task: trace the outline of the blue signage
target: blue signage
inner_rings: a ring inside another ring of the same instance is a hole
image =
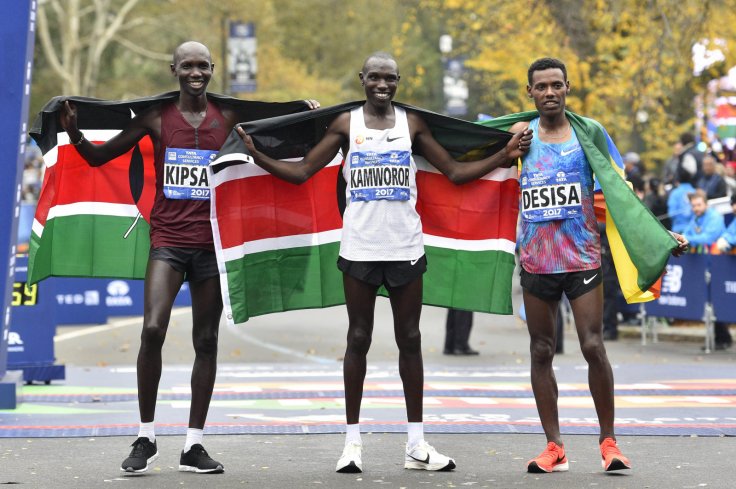
[[[257,89],[256,77],[258,69],[256,53],[256,45],[255,27],[253,23],[233,22],[229,23],[229,35],[227,43],[228,55],[228,73],[230,93],[249,92],[253,92]]]
[[[0,181],[0,277],[4,277],[0,282],[0,304],[2,308],[2,320],[0,328],[0,383],[7,370],[7,348],[10,330],[11,301],[14,279],[14,263],[16,251],[17,224],[26,138],[28,129],[27,125],[34,43],[36,12],[36,0],[18,0],[13,3],[13,8],[6,8],[0,18],[0,64],[4,67],[3,88],[0,92],[0,105],[4,114],[0,119],[0,134],[3,134],[4,142],[0,147],[0,161],[3,177]],[[5,394],[6,389],[0,389],[0,405]]]
[[[663,278],[662,283],[661,295],[657,300],[645,303],[645,308],[647,315],[698,321],[703,320],[708,293],[705,277],[708,255],[688,254],[677,258],[671,257],[667,266],[667,272]]]
[[[711,282],[710,286],[712,302],[715,316],[717,320],[732,323],[736,322],[736,256],[732,255],[711,255]]]
[[[23,371],[23,381],[28,382],[37,380],[46,382],[66,377],[64,365],[55,365],[54,342],[56,323],[54,316],[54,301],[51,284],[48,280],[30,286],[27,282],[27,256],[17,256],[12,305],[13,309],[8,342],[8,359],[7,364],[9,369]]]

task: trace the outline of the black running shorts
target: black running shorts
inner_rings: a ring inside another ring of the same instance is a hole
[[[520,281],[522,287],[528,292],[541,299],[549,301],[560,301],[563,291],[569,300],[573,300],[594,289],[602,282],[602,278],[601,267],[595,269],[577,272],[546,274],[532,274],[521,268]]]
[[[354,261],[348,260],[342,257],[338,257],[337,266],[343,272],[358,280],[362,281],[375,286],[399,287],[407,284],[422,276],[426,272],[427,266],[426,254],[417,260],[407,261]]]
[[[185,280],[192,282],[197,282],[214,277],[219,275],[215,252],[197,248],[159,247],[150,250],[149,259],[163,261],[169,264],[176,270],[185,274]]]

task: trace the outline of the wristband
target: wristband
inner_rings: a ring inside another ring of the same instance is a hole
[[[81,135],[78,141],[76,142],[74,142],[70,140],[70,143],[75,146],[79,146],[85,139],[85,137],[83,133],[81,133]]]

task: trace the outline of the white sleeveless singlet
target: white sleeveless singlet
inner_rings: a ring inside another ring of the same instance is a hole
[[[379,130],[366,128],[362,106],[350,111],[350,143],[348,156],[343,167],[343,174],[347,183],[346,194],[346,208],[344,212],[340,256],[351,261],[401,261],[416,260],[424,254],[423,238],[420,217],[416,210],[416,166],[411,153],[411,139],[405,109],[394,106],[396,124],[392,129]]]

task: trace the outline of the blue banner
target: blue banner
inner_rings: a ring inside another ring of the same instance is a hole
[[[8,369],[19,369],[27,367],[35,368],[53,365],[55,359],[53,338],[55,334],[56,324],[54,318],[54,300],[50,285],[47,281],[31,285],[27,285],[27,256],[19,256],[17,260],[12,305],[13,306],[8,345]]]
[[[107,322],[108,311],[104,304],[105,285],[109,281],[105,279],[58,277],[52,277],[40,282],[46,288],[53,306],[55,321],[57,325],[70,325],[103,324]]]
[[[0,305],[2,305],[2,325],[0,333],[0,380],[5,375],[7,363],[7,347],[10,330],[11,304],[11,294],[13,289],[16,246],[18,207],[21,194],[21,179],[24,163],[24,154],[28,128],[27,125],[34,43],[36,12],[36,0],[15,0],[11,8],[5,8],[0,18],[0,64],[4,68],[3,88],[0,92],[0,105],[2,112],[0,119],[0,132],[4,139],[0,149],[0,161],[3,177],[0,181],[0,277],[5,277],[0,282]]]
[[[703,321],[705,305],[708,300],[708,289],[705,279],[705,272],[710,255],[688,254],[677,258],[671,257],[667,266],[667,272],[662,281],[661,296],[657,300],[645,303],[645,308],[647,315],[688,320]]]
[[[228,73],[230,93],[251,92],[255,92],[257,87],[256,78],[258,69],[256,53],[256,44],[255,27],[253,23],[234,22],[230,22],[229,27],[229,35],[227,44],[228,52]]]
[[[736,256],[732,255],[711,255],[711,283],[710,287],[711,293],[711,299],[717,320],[734,323],[736,320]]]

